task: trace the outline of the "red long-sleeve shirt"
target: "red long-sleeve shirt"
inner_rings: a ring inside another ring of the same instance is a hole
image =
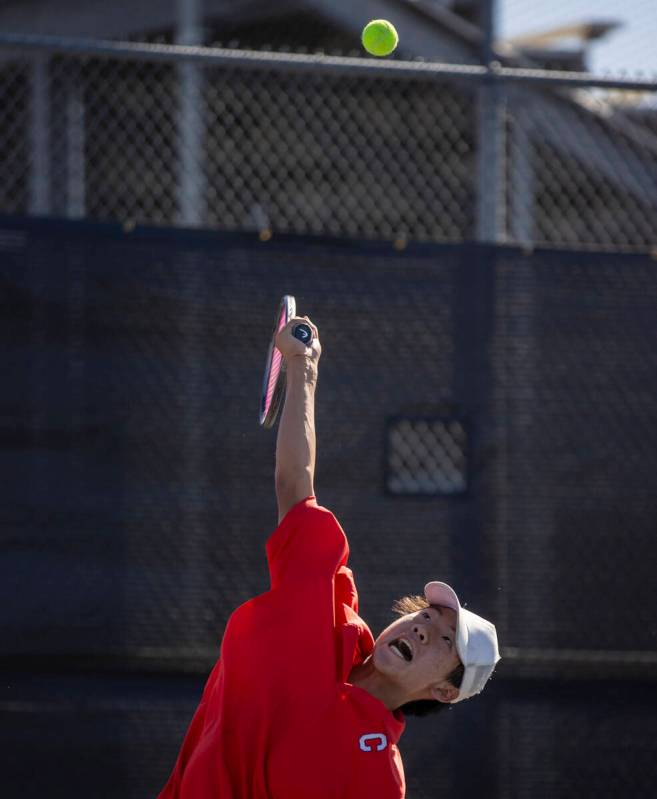
[[[373,649],[373,635],[358,614],[358,598],[351,570],[346,566],[349,552],[347,540],[335,517],[311,496],[293,507],[266,543],[272,589],[242,605],[229,618],[221,648],[221,656],[210,675],[171,776],[158,799],[365,799],[403,799],[405,792],[403,766],[396,744],[405,726],[402,713],[389,711],[379,700],[347,681],[352,668],[363,662]]]

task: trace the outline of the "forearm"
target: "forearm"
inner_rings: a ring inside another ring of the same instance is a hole
[[[315,392],[317,383],[318,371],[318,362],[302,356],[288,358],[286,368],[286,394],[277,436],[275,473],[277,486],[308,480],[311,494],[315,468],[316,446],[314,411]]]

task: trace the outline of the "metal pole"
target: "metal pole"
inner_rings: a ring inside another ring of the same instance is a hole
[[[85,182],[86,178],[85,157],[85,113],[83,93],[80,81],[81,77],[79,70],[73,69],[67,79],[66,92],[66,160],[67,170],[66,217],[71,218],[80,218],[84,216],[86,211],[86,190]]]
[[[50,139],[49,98],[49,65],[50,59],[48,53],[37,53],[32,61],[31,84],[30,144],[31,148],[29,214],[34,215],[46,215],[50,212]]]
[[[178,159],[179,169],[178,185],[179,189],[179,222],[183,225],[194,226],[202,224],[204,213],[204,184],[201,166],[203,142],[203,125],[201,108],[203,100],[203,75],[201,66],[193,62],[183,62],[177,66],[180,103],[179,107],[178,142],[179,155]],[[201,8],[202,0],[178,0],[178,24],[176,38],[178,44],[188,46],[202,43]]]
[[[477,91],[477,169],[476,192],[476,228],[475,237],[478,242],[497,243],[504,241],[506,224],[504,185],[505,122],[504,107],[504,89],[492,74],[497,66],[493,47],[494,39],[495,0],[482,0],[482,25],[484,34],[481,55],[487,74]]]
[[[3,48],[44,51],[51,54],[88,55],[99,58],[157,63],[195,62],[207,66],[300,73],[305,72],[330,75],[368,76],[404,80],[460,80],[467,82],[497,81],[502,84],[528,84],[545,87],[618,89],[624,91],[657,93],[657,79],[610,78],[588,73],[497,66],[494,60],[490,66],[410,61],[382,61],[364,58],[239,50],[193,46],[154,44],[0,33],[0,60]]]

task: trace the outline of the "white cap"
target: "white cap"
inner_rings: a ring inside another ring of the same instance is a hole
[[[464,668],[464,674],[458,696],[452,703],[458,702],[481,692],[500,658],[495,626],[490,622],[462,607],[454,590],[446,583],[434,581],[427,584],[424,590],[426,600],[431,604],[450,608],[457,612],[456,640],[456,648]]]

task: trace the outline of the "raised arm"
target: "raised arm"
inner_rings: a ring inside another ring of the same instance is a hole
[[[276,344],[286,361],[286,394],[277,436],[275,479],[279,523],[291,507],[306,497],[314,494],[314,479],[316,440],[315,436],[314,403],[318,374],[318,363],[322,351],[317,329],[307,317],[296,317],[276,336]],[[313,340],[310,347],[306,347],[303,343],[292,336],[291,331],[294,325],[301,322],[309,324],[313,331]]]

